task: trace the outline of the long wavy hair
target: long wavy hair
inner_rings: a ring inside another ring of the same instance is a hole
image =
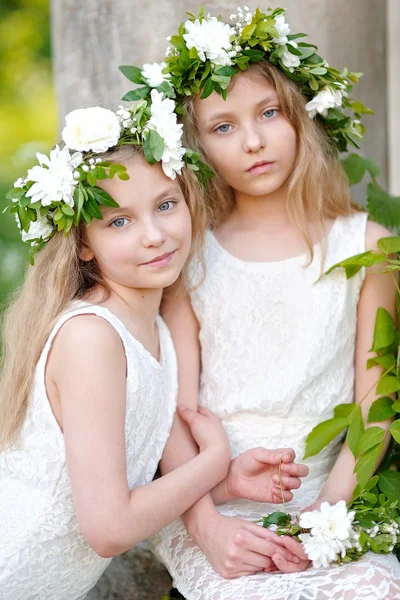
[[[71,301],[87,297],[94,288],[101,288],[104,293],[104,300],[109,297],[110,291],[102,276],[95,259],[87,262],[80,259],[80,252],[85,242],[85,224],[80,224],[77,228],[72,228],[68,236],[61,232],[56,234],[36,256],[34,266],[28,266],[24,283],[10,298],[8,307],[4,313],[2,338],[3,344],[3,352],[0,365],[0,450],[4,450],[18,440],[26,415],[35,369],[46,342],[57,319]],[[205,228],[205,212],[201,186],[192,171],[184,169],[178,179],[190,212],[192,223],[192,244],[187,265],[194,254],[201,255],[201,249]],[[144,155],[140,147],[123,148],[103,156],[115,162],[130,158],[135,155]],[[186,265],[181,278],[184,286],[186,274]]]
[[[322,239],[325,232],[325,220],[350,214],[361,209],[351,199],[348,181],[332,143],[317,119],[310,119],[305,108],[307,100],[296,83],[288,79],[281,71],[266,60],[253,65],[246,71],[234,75],[231,85],[235,85],[235,77],[262,77],[276,90],[282,111],[293,126],[297,135],[297,155],[294,169],[288,181],[287,208],[290,219],[302,234],[306,242],[309,254],[309,262],[313,260],[313,244],[310,236],[309,221],[315,222]],[[205,199],[211,225],[214,229],[229,216],[235,207],[235,198],[234,191],[218,174],[209,184]],[[185,114],[183,121],[187,146],[200,152],[204,160],[213,166],[201,141],[196,112],[196,102],[201,101],[196,97],[190,97],[184,100]]]

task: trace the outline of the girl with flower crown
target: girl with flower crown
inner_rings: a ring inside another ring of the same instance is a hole
[[[343,270],[321,277],[326,269],[352,255],[375,249],[378,239],[390,234],[381,225],[367,221],[367,214],[352,203],[347,181],[337,155],[362,136],[361,115],[369,110],[350,99],[351,83],[358,75],[332,69],[317,53],[314,45],[296,41],[305,34],[291,35],[282,8],[267,14],[258,10],[252,15],[247,8],[232,16],[233,26],[199,12],[198,18],[192,15],[173,37],[161,70],[164,88],[170,86],[184,107],[185,134],[216,172],[206,196],[212,227],[206,234],[205,255],[206,274],[203,280],[200,262],[193,259],[190,271],[192,288],[186,300],[174,305],[166,298],[164,314],[177,348],[181,401],[195,409],[198,401],[198,382],[201,368],[199,403],[221,418],[235,457],[255,446],[289,445],[303,457],[307,435],[318,424],[331,416],[337,404],[360,402],[365,416],[373,400],[380,367],[366,370],[377,308],[382,306],[394,316],[395,295],[390,277],[375,271],[362,269],[348,281]],[[246,498],[215,507],[216,495],[206,495],[180,519],[153,537],[154,550],[170,571],[176,585],[187,600],[301,600],[353,600],[357,599],[394,600],[400,597],[400,566],[394,555],[383,556],[367,553],[362,559],[339,568],[312,569],[300,543],[290,538],[283,541],[300,559],[291,563],[262,542],[249,524],[274,510],[267,501],[261,475],[258,486],[241,485],[238,495]],[[311,473],[287,509],[294,515],[320,507],[322,502],[350,501],[356,482],[354,471],[355,460],[348,446],[335,439],[323,452],[307,461]],[[165,473],[194,455],[181,424],[173,432],[162,465]],[[143,97],[152,88],[143,71],[130,78],[145,85],[140,92]]]
[[[224,481],[230,460],[229,443],[218,420],[206,409],[197,412],[184,407],[178,414],[188,426],[199,454],[166,476],[151,482],[171,430],[176,405],[177,383],[176,357],[170,335],[158,312],[163,289],[172,284],[185,269],[187,258],[198,248],[203,234],[204,212],[199,183],[189,167],[202,165],[181,146],[182,126],[177,124],[173,101],[154,91],[149,102],[144,101],[129,109],[122,108],[116,113],[98,107],[74,111],[68,115],[63,133],[64,148],[55,147],[49,157],[38,154],[39,164],[28,171],[27,177],[18,179],[8,197],[24,240],[31,242],[35,263],[7,313],[4,330],[4,353],[0,386],[0,587],[2,600],[70,600],[84,598],[111,560],[181,514],[213,487]],[[308,468],[293,463],[293,451],[264,452],[262,459],[270,481],[270,500],[277,499],[279,488],[270,480],[282,460],[289,472],[284,484],[287,496]],[[277,536],[266,531],[265,540],[275,543]],[[282,545],[279,550],[289,559],[295,559]],[[238,464],[232,479],[240,480]]]

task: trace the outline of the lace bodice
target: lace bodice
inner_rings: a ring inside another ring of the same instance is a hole
[[[199,402],[220,417],[230,439],[233,456],[256,446],[294,448],[298,459],[303,458],[306,438],[315,425],[332,416],[336,404],[353,402],[355,345],[357,306],[364,276],[364,269],[348,280],[341,268],[321,278],[322,249],[326,248],[324,270],[342,260],[365,250],[366,213],[357,213],[336,219],[323,245],[314,246],[315,257],[310,266],[306,266],[308,256],[303,255],[277,262],[250,262],[234,257],[221,246],[210,231],[207,235],[205,253],[206,271],[204,281],[191,292],[192,305],[200,326],[202,370]],[[396,558],[368,555],[362,561],[341,569],[308,570],[299,574],[260,574],[227,581],[214,572],[203,553],[188,537],[181,521],[175,521],[152,539],[154,550],[170,571],[178,588],[187,600],[334,600],[352,600],[370,598],[385,600],[400,598],[400,586],[392,580],[400,577],[400,570]],[[311,471],[287,509],[294,514],[314,502],[336,459],[341,441],[337,438],[321,454],[306,461]],[[223,514],[252,520],[276,510],[276,506],[240,500],[218,507]],[[204,275],[200,263],[193,262],[191,273],[192,284],[198,283]]]
[[[36,368],[28,412],[21,436],[21,442],[15,450],[0,454],[0,594],[1,600],[71,600],[83,598],[95,583],[110,561],[99,556],[89,547],[80,532],[74,509],[72,493],[66,465],[64,439],[47,399],[44,375],[47,358],[53,340],[60,328],[68,319],[79,314],[96,314],[110,323],[122,340],[127,362],[125,435],[126,453],[126,473],[130,489],[148,483],[153,478],[170,432],[176,403],[177,385],[176,357],[169,331],[160,316],[157,320],[160,338],[160,363],[133,337],[118,318],[106,308],[75,302],[57,322],[49,337]]]

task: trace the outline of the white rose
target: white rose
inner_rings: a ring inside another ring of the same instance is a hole
[[[62,138],[68,148],[86,152],[91,150],[97,153],[105,152],[110,148],[116,145],[119,139],[121,129],[119,121],[116,115],[113,111],[99,107],[90,107],[92,108],[78,109],[71,112],[66,116],[66,125],[62,132]]]
[[[149,86],[155,88],[161,85],[165,81],[169,80],[169,75],[161,72],[166,66],[166,62],[159,63],[155,63],[149,64],[150,63],[143,64],[142,71],[142,75],[147,81]]]
[[[40,153],[37,153],[37,158],[40,164],[35,166],[28,171],[27,180],[34,182],[25,195],[31,198],[31,203],[41,202],[42,206],[48,206],[55,201],[62,201],[72,207],[74,204],[73,194],[77,181],[74,177],[75,167],[79,165],[82,157],[81,153],[75,153],[71,158],[67,146],[61,150],[57,145],[50,153],[50,158]]]
[[[316,94],[312,100],[307,103],[305,107],[308,112],[310,118],[314,118],[316,114],[320,114],[325,117],[327,116],[329,108],[339,108],[342,106],[342,102],[343,96],[341,91],[333,88],[330,86],[326,86]]]
[[[215,65],[229,66],[232,64],[231,57],[237,54],[232,49],[230,38],[234,33],[234,29],[227,24],[217,20],[214,16],[200,22],[197,18],[194,22],[187,20],[184,26],[187,33],[183,34],[188,49],[195,47],[200,58],[204,63],[208,59]]]

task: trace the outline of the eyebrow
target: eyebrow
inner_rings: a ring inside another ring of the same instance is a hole
[[[228,112],[223,112],[221,113],[217,113],[208,117],[204,120],[204,124],[208,124],[215,121],[222,120],[232,115],[232,113]],[[255,105],[255,108],[258,109],[262,106],[267,104],[271,102],[278,102],[278,99],[276,95],[270,95],[264,98]]]
[[[182,194],[181,188],[175,186],[174,187],[168,188],[159,194],[153,199],[154,203],[157,203],[168,197],[172,194],[178,193]],[[115,214],[119,214],[122,210],[127,210],[130,208],[127,206],[121,205],[118,207],[104,207],[104,216],[111,217]]]

